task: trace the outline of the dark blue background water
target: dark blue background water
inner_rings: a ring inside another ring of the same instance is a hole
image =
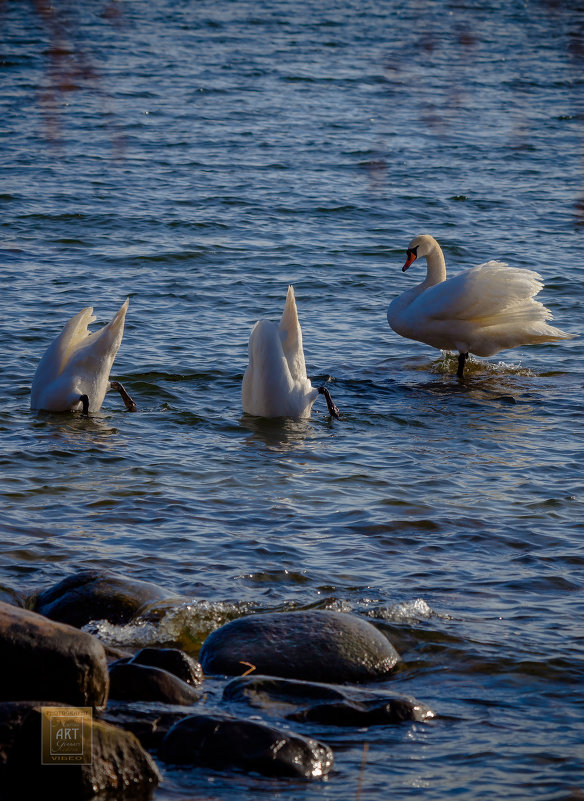
[[[453,378],[454,360],[390,332],[385,317],[388,302],[423,276],[423,264],[400,273],[409,239],[426,231],[440,240],[452,273],[494,257],[541,272],[546,285],[542,297],[560,327],[581,335],[584,169],[584,9],[577,2],[273,2],[171,2],[56,5],[56,16],[43,20],[25,3],[4,3],[0,63],[1,97],[0,490],[2,498],[0,584],[24,593],[44,587],[83,567],[104,568],[164,585],[179,596],[159,621],[119,628],[97,623],[92,629],[106,640],[130,646],[161,641],[190,642],[194,653],[207,632],[240,613],[314,606],[351,611],[383,624],[405,661],[386,689],[416,696],[439,715],[433,723],[353,730],[308,729],[335,748],[336,768],[328,780],[308,783],[168,769],[155,799],[198,797],[313,801],[356,797],[364,747],[361,798],[513,798],[580,799],[583,791],[583,397],[582,340],[526,347],[473,363],[464,385]],[[91,420],[30,413],[30,382],[41,353],[71,315],[90,304],[104,324],[129,294],[131,300],[123,343],[113,369],[139,404],[139,414],[129,415],[113,395]],[[239,395],[251,327],[258,317],[279,318],[289,282],[296,290],[310,377],[329,384],[344,420],[331,423],[321,398],[310,421],[264,421],[242,417]],[[213,708],[217,691],[210,684],[206,704]]]

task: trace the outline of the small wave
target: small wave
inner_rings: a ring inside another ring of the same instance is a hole
[[[308,604],[285,603],[276,608],[267,609],[250,602],[215,602],[195,600],[169,606],[165,603],[151,607],[145,614],[126,624],[114,624],[106,620],[90,621],[83,630],[95,636],[108,646],[131,650],[149,646],[156,647],[179,647],[188,652],[196,655],[207,636],[212,632],[231,620],[254,613],[270,611],[292,612],[298,610],[316,609],[337,612],[360,614],[373,619],[396,623],[413,623],[433,617],[444,617],[434,611],[427,602],[420,598],[399,603],[393,606],[371,608],[371,602],[367,600],[354,604],[333,595]]]
[[[129,623],[121,625],[113,624],[106,620],[93,621],[85,626],[84,630],[95,636],[107,645],[116,647],[132,649],[150,646],[167,647],[172,646],[181,648],[190,653],[197,653],[208,634],[231,620],[250,613],[257,608],[251,604],[242,602],[238,603],[201,601],[195,600],[167,608],[163,606],[159,608],[152,607],[145,616],[139,617]]]
[[[429,619],[432,617],[442,617],[438,613],[434,612],[428,603],[423,598],[418,598],[413,600],[399,603],[389,607],[381,607],[367,611],[369,617],[390,622],[403,623],[411,623]]]
[[[475,358],[470,354],[465,365],[465,375],[487,374],[488,375],[509,374],[532,377],[535,375],[529,368],[524,367],[519,363],[512,363],[503,361],[491,362],[487,360]],[[458,363],[458,354],[450,352],[442,351],[441,356],[433,361],[431,365],[431,371],[440,374],[456,374]],[[420,364],[416,369],[422,370],[428,368]]]

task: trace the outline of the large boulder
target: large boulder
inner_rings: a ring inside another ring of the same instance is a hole
[[[109,670],[110,678],[110,699],[115,700],[156,702],[189,706],[197,702],[201,694],[192,686],[183,681],[175,675],[163,669],[122,660],[111,665]]]
[[[327,775],[333,764],[333,754],[329,747],[311,738],[301,736],[287,730],[273,728],[261,723],[219,715],[194,715],[182,719],[171,728],[162,742],[158,756],[167,763],[199,766],[217,769],[236,768],[269,776],[289,776],[307,778],[315,778]]]
[[[128,622],[148,605],[169,598],[170,594],[155,584],[127,578],[110,573],[88,570],[69,576],[53,587],[41,592],[34,601],[34,610],[45,616],[77,627],[81,627],[92,621],[105,619],[114,624],[123,624]]]
[[[43,764],[51,748],[51,727],[42,728],[42,708],[39,702],[16,702],[12,703],[0,703],[0,785],[2,798],[68,798],[82,801],[96,796],[134,799],[149,798],[152,790],[160,781],[160,775],[152,759],[133,734],[98,720],[84,719],[84,746],[76,756],[86,764],[78,764],[68,761],[61,765]],[[90,752],[89,757],[83,748]],[[41,760],[41,741],[43,746]]]
[[[287,719],[302,722],[315,722],[327,725],[364,727],[400,723],[406,721],[422,722],[434,718],[434,713],[425,705],[410,697],[404,696],[388,696],[377,691],[349,688],[340,688],[325,684],[261,676],[250,675],[233,679],[224,688],[223,701],[245,703],[273,714],[284,714]]]
[[[241,675],[252,667],[257,673],[288,678],[337,683],[362,682],[377,680],[390,674],[399,660],[399,655],[386,637],[372,624],[356,615],[315,610],[299,612],[256,614],[237,619],[228,623],[212,633],[204,642],[199,658],[205,674]]]
[[[70,626],[52,621],[33,612],[0,602],[0,701],[43,699],[47,701],[59,701],[74,705],[102,708],[106,704],[109,684],[106,655],[102,644],[95,638]]]

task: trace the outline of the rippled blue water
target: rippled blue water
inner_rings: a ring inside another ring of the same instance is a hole
[[[119,630],[97,625],[100,635],[115,642],[200,641],[208,631],[242,612],[316,606],[366,614],[388,632],[405,661],[386,689],[413,694],[439,715],[432,724],[352,731],[308,730],[335,747],[336,769],[327,780],[312,784],[168,769],[155,800],[192,797],[295,800],[354,798],[370,801],[392,798],[581,798],[583,683],[583,345],[581,336],[584,228],[584,9],[579,2],[290,2],[157,2],[54,6],[68,24],[62,30],[19,2],[2,6],[1,109],[0,484],[2,502],[0,584],[26,594],[87,566],[109,569],[166,586],[179,596],[161,621]],[[425,231],[440,240],[452,273],[494,257],[542,273],[543,297],[559,326],[580,336],[568,342],[522,348],[473,362],[466,382],[456,381],[454,360],[390,332],[385,317],[388,302],[422,276],[423,264],[400,272],[409,239]],[[124,340],[113,369],[140,406],[132,416],[113,394],[90,420],[29,412],[30,382],[40,355],[72,314],[93,304],[100,324],[109,319],[127,296],[131,298]],[[310,421],[265,421],[241,416],[240,391],[250,329],[258,317],[279,318],[289,282],[295,286],[310,377],[327,380],[344,419],[331,422],[320,398]]]

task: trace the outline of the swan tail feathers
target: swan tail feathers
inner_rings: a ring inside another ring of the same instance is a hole
[[[567,333],[542,321],[536,321],[517,327],[511,326],[507,323],[499,322],[489,326],[481,326],[481,333],[469,339],[469,350],[477,356],[491,356],[503,350],[528,345],[559,341],[573,338],[575,335]]]
[[[301,381],[307,378],[301,329],[299,321],[293,286],[289,285],[287,294],[286,301],[279,328],[279,333],[283,351],[292,377],[296,381]]]
[[[102,358],[111,357],[112,363],[119,348],[123,337],[126,315],[129,304],[129,298],[127,298],[113,318],[107,324],[97,331],[88,335],[86,342],[82,344],[91,349],[92,358]]]

